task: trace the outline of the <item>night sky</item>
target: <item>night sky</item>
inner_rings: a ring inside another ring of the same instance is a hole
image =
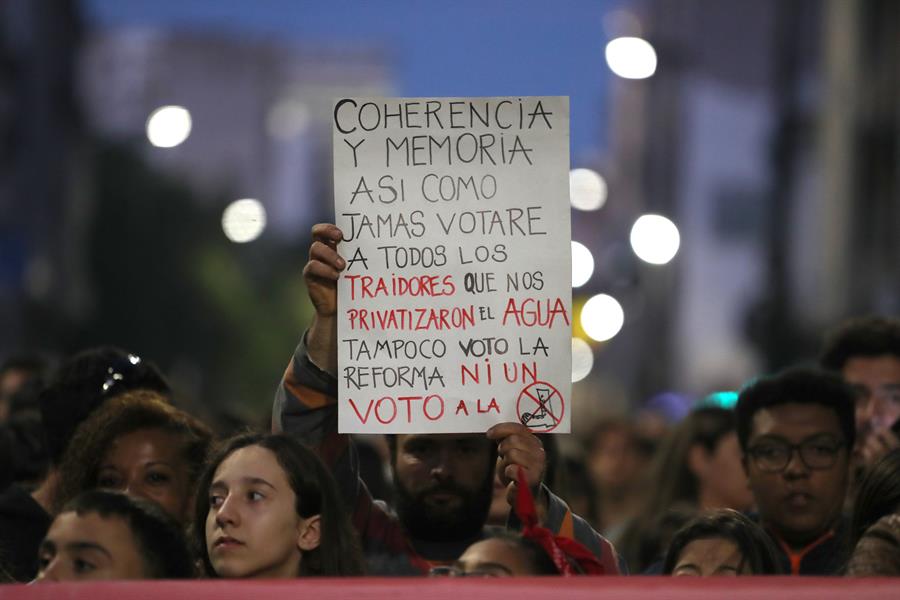
[[[102,27],[141,26],[232,32],[236,35],[263,36],[329,46],[380,44],[396,61],[393,66],[400,95],[411,96],[570,95],[571,108],[572,166],[576,167],[605,152],[609,127],[609,88],[612,75],[605,63],[604,48],[610,37],[608,17],[613,10],[632,4],[626,0],[510,0],[498,1],[476,0],[429,1],[399,0],[356,1],[344,0],[84,0],[83,5],[88,24]]]

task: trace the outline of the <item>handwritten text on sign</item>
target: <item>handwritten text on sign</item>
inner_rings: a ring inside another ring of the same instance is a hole
[[[349,264],[339,282],[339,431],[368,433],[481,432],[497,422],[518,421],[537,431],[570,432],[571,344],[571,268],[569,202],[569,99],[561,97],[494,98],[343,98],[334,103],[335,216],[345,236],[339,250]]]

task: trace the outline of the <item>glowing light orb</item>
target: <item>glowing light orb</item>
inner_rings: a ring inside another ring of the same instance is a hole
[[[248,198],[234,201],[225,208],[222,217],[222,228],[227,238],[231,241],[237,243],[246,243],[256,239],[266,227],[266,210],[258,200]]]
[[[589,344],[585,341],[579,338],[572,338],[571,342],[572,360],[572,382],[575,383],[585,378],[592,370],[594,359],[593,352]]]
[[[177,146],[184,142],[189,136],[192,128],[192,120],[189,111],[184,107],[172,105],[160,107],[151,113],[147,120],[146,127],[146,134],[150,143],[157,147],[168,148]]]
[[[614,337],[621,329],[624,323],[624,312],[619,302],[608,294],[598,294],[589,299],[582,308],[580,320],[585,333],[592,339],[596,341],[606,341]]]
[[[615,75],[628,79],[644,79],[654,75],[657,65],[657,55],[652,45],[645,40],[637,37],[620,37],[609,42],[606,47],[605,52],[607,63]]]
[[[668,263],[677,253],[680,246],[680,234],[675,224],[667,218],[659,215],[643,215],[636,221],[631,230],[630,237],[630,242],[633,250],[638,257],[648,263],[660,265]]]
[[[594,211],[603,207],[607,199],[608,190],[605,180],[596,172],[590,169],[580,168],[571,170],[569,175],[570,191],[570,203],[573,208],[584,211]]]
[[[579,242],[571,241],[572,265],[572,287],[575,288],[582,286],[589,280],[594,270],[594,259],[589,249]]]

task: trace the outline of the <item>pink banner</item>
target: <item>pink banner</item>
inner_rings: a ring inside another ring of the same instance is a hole
[[[379,599],[402,600],[504,600],[536,600],[548,598],[595,600],[688,600],[719,598],[765,600],[788,597],[792,600],[861,600],[900,597],[900,579],[795,578],[787,577],[690,578],[640,577],[578,577],[566,579],[545,578],[487,579],[396,579],[382,578],[334,579],[312,579],[261,582],[212,580],[177,582],[115,582],[0,586],[0,600],[72,600],[81,598],[93,600],[145,600],[190,598],[194,600],[225,600],[242,598],[262,598],[266,600],[296,600],[301,597],[318,600],[372,600]]]

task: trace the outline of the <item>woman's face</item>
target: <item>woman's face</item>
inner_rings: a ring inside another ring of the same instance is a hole
[[[296,497],[286,475],[273,452],[260,446],[254,445],[238,449],[229,455],[215,471],[208,494],[209,506],[205,528],[207,549],[211,564],[218,576],[236,578],[275,578],[298,576],[302,551],[314,549],[318,541],[311,548],[306,537],[311,519],[304,519],[296,513]]]
[[[755,502],[748,483],[747,477],[742,465],[742,454],[736,432],[729,432],[720,439],[711,453],[706,452],[705,463],[701,473],[697,474],[701,486],[706,488],[707,494],[701,493],[701,501],[705,495],[709,499],[714,499],[711,505],[701,507],[706,509],[713,508],[729,508],[739,511],[745,511],[751,508]]]
[[[682,550],[672,572],[672,576],[732,576],[749,574],[749,569],[739,548],[730,540],[723,538],[705,538],[691,541]]]
[[[96,487],[123,491],[128,494],[144,498],[157,504],[178,521],[184,523],[189,516],[192,503],[192,491],[189,468],[182,455],[183,441],[179,435],[159,429],[142,429],[116,437],[102,459],[96,481]]]

